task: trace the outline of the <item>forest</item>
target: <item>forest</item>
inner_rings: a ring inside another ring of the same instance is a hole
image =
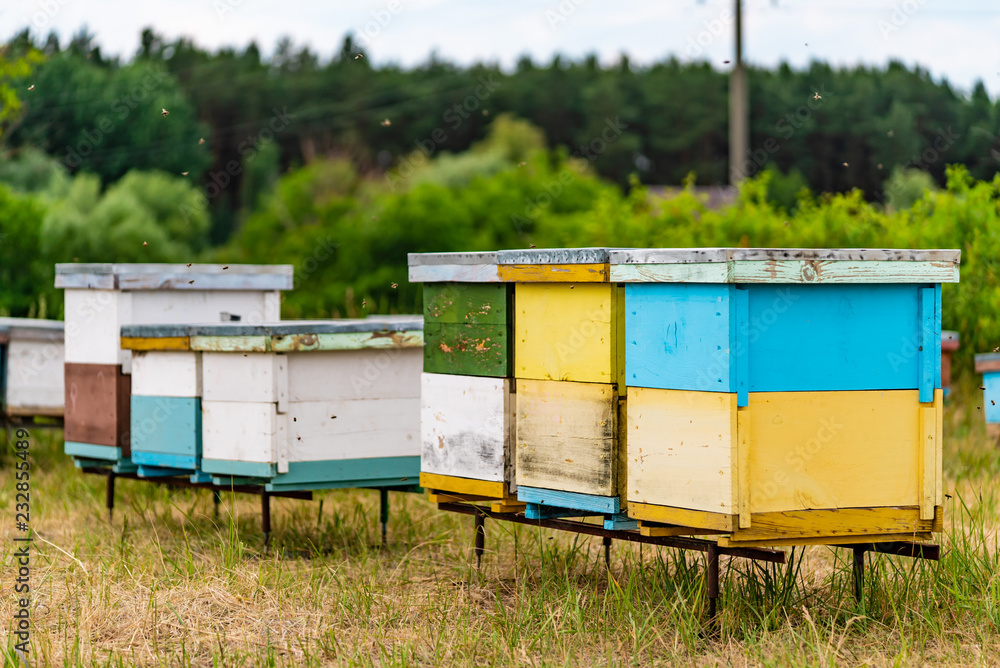
[[[733,207],[709,209],[703,188],[728,184],[728,78],[724,64],[667,59],[651,65],[601,65],[596,57],[538,63],[524,56],[511,71],[487,62],[464,67],[430,57],[419,67],[371,66],[371,55],[348,35],[330,60],[284,39],[266,60],[258,44],[209,52],[186,39],[169,41],[147,28],[134,58],[109,58],[85,29],[63,44],[54,34],[42,40],[25,31],[5,44],[0,59],[0,209],[1,314],[60,317],[60,295],[51,285],[54,262],[287,262],[296,266],[296,290],[284,300],[285,317],[325,317],[419,310],[420,290],[406,283],[406,253],[520,247],[610,245],[898,246],[963,248],[962,283],[947,300],[945,326],[979,338],[996,324],[984,304],[997,301],[996,258],[1000,252],[1000,107],[981,83],[965,93],[917,68],[903,66],[835,68],[815,61],[806,70],[750,68],[751,150],[739,176],[746,177]],[[654,194],[660,185],[677,186],[679,194],[667,199]]]

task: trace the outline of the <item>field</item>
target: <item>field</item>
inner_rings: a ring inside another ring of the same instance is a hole
[[[32,559],[32,665],[95,666],[164,665],[195,666],[820,665],[1000,665],[1000,584],[997,531],[1000,526],[1000,450],[987,441],[974,380],[966,379],[946,405],[946,524],[940,563],[882,556],[870,557],[863,605],[853,601],[849,551],[822,547],[788,550],[788,565],[765,567],[723,557],[718,628],[705,623],[703,555],[614,543],[610,575],[605,568],[600,539],[487,521],[487,552],[479,571],[471,555],[472,518],[441,512],[417,494],[392,494],[388,549],[380,547],[377,491],[354,490],[319,493],[315,502],[274,499],[272,548],[263,551],[258,497],[225,495],[216,518],[209,491],[177,491],[129,480],[119,480],[114,520],[106,521],[103,477],[82,475],[62,453],[61,433],[32,428],[32,523],[37,532]],[[4,510],[2,619],[13,619],[14,461],[5,447],[0,505]],[[20,665],[8,637],[5,665]]]

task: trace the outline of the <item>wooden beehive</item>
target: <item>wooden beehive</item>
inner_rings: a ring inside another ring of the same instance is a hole
[[[925,538],[941,527],[941,452],[942,430],[940,283],[958,281],[959,251],[739,249],[661,249],[611,252],[610,279],[625,284],[625,373],[627,389],[627,492],[629,516],[644,522],[690,527],[693,533],[722,533],[721,544],[772,544],[839,543]]]
[[[248,478],[265,483],[269,491],[307,490],[342,487],[415,487],[419,476],[419,432],[422,323],[418,318],[368,319],[364,320],[304,321],[254,325],[224,324],[190,326],[190,350],[201,352],[202,472],[210,474],[218,485]]]
[[[623,341],[623,288],[609,283],[608,250],[601,248],[500,251],[498,255],[500,277],[514,284],[514,371],[516,390],[516,476],[518,499],[529,504],[529,516],[556,508],[569,512],[616,515],[622,506],[620,497],[624,480],[619,433],[621,424],[624,370]]]
[[[205,476],[199,475],[202,450],[201,353],[190,348],[190,330],[188,325],[126,325],[121,328],[121,347],[132,352],[130,412],[130,456],[141,477],[190,475],[194,481],[205,481]]]
[[[941,380],[944,396],[947,397],[950,392],[951,382],[952,358],[954,352],[958,350],[960,341],[959,333],[955,331],[942,330],[941,335],[941,351],[942,355],[941,364]]]
[[[63,370],[64,348],[64,323],[60,321],[20,318],[0,318],[0,413],[8,419],[23,419],[37,417],[62,417],[64,409],[64,379]]]
[[[65,289],[65,452],[75,457],[79,465],[115,467],[118,471],[136,471],[136,465],[132,462],[129,431],[130,419],[132,350],[121,347],[121,326],[133,324],[164,324],[239,319],[245,322],[277,321],[280,317],[280,290],[292,288],[292,267],[288,265],[227,265],[110,264],[56,264],[56,287]]]
[[[495,252],[413,254],[409,255],[409,281],[424,284],[424,359],[421,395],[421,485],[432,492],[437,500],[491,501],[499,511],[514,507],[513,413],[514,409],[512,311],[513,286],[500,280]]]

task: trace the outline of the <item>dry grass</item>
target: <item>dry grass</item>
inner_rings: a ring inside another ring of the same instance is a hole
[[[177,491],[133,481],[119,481],[116,517],[109,525],[103,507],[103,478],[81,475],[61,452],[60,434],[33,430],[32,522],[38,533],[32,565],[34,665],[226,665],[836,665],[997,664],[1000,660],[1000,587],[996,537],[1000,519],[1000,455],[986,440],[974,400],[949,403],[945,475],[950,495],[940,564],[880,556],[872,559],[863,607],[853,601],[847,552],[818,547],[795,553],[788,566],[766,568],[724,558],[719,633],[709,634],[704,620],[704,564],[702,556],[615,543],[612,576],[606,574],[599,540],[488,521],[487,555],[480,572],[470,562],[471,518],[436,511],[422,496],[393,494],[388,551],[379,547],[377,492],[357,490],[320,493],[321,503],[274,499],[274,549],[263,554],[257,498],[227,495],[216,519],[209,492]],[[9,620],[15,608],[10,582],[13,546],[13,479],[8,455],[2,491],[4,595],[0,615]]]

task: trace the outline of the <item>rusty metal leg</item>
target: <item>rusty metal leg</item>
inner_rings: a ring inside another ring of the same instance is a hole
[[[383,547],[386,547],[387,541],[387,525],[389,514],[389,493],[387,489],[380,489],[380,512],[381,534],[381,542]]]
[[[115,479],[116,475],[113,471],[109,471],[106,482],[106,506],[108,514],[108,521],[111,522],[113,517],[115,485]]]
[[[719,594],[719,554],[717,545],[714,543],[710,543],[707,548],[707,590],[709,602],[709,612],[708,614],[710,622],[714,623],[716,618],[717,599]]]
[[[214,518],[218,519],[221,500],[221,495],[219,490],[215,489],[212,492],[214,512]]]
[[[853,548],[853,565],[854,593],[856,601],[861,604],[863,597],[865,560],[865,548],[859,546]]]
[[[481,567],[481,560],[483,555],[485,542],[485,513],[477,507],[475,515],[475,533],[474,548],[477,564],[477,569]]]
[[[262,513],[262,525],[264,537],[264,545],[265,549],[269,546],[269,542],[271,530],[270,499],[270,495],[266,492],[261,493]]]
[[[603,542],[604,552],[606,568],[610,571],[611,567],[611,548],[612,540],[610,536],[603,536]]]

